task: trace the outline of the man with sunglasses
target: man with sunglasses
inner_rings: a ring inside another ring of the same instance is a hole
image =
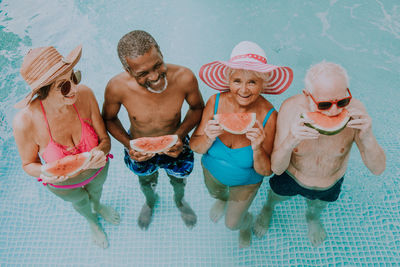
[[[146,199],[138,219],[138,224],[141,229],[147,229],[151,221],[154,206],[158,197],[155,191],[158,179],[158,168],[164,168],[174,189],[174,200],[183,220],[187,227],[192,228],[196,223],[197,217],[187,202],[183,199],[186,179],[192,171],[194,158],[189,146],[188,134],[200,121],[204,105],[202,97],[199,91],[196,78],[190,70],[181,66],[164,63],[162,54],[157,43],[151,35],[143,31],[136,30],[124,35],[118,43],[118,54],[125,71],[117,75],[110,80],[105,91],[105,101],[103,107],[103,115],[108,131],[120,142],[124,145],[124,160],[127,167],[139,177],[139,182]],[[130,148],[129,140],[144,137],[159,136],[173,134],[179,135],[178,142],[166,152],[156,154],[140,152]],[[127,110],[130,122],[130,127],[127,133],[117,116],[122,104]],[[184,118],[181,122],[181,112],[184,101],[189,105],[189,109]]]
[[[348,85],[348,77],[346,71],[339,65],[324,61],[311,67],[306,74],[303,94],[291,97],[282,103],[278,116],[274,148],[271,158],[271,168],[275,174],[270,180],[271,191],[269,190],[268,199],[257,218],[254,227],[255,234],[260,237],[264,235],[269,226],[274,208],[276,204],[296,195],[304,196],[307,204],[306,219],[308,226],[308,235],[313,246],[317,246],[325,240],[326,233],[320,220],[320,214],[329,202],[335,202],[339,196],[353,141],[358,147],[364,163],[373,174],[379,175],[385,170],[385,154],[373,135],[371,119],[362,103],[358,100],[352,98]],[[320,112],[328,116],[335,116],[341,113],[345,107],[348,111],[351,119],[343,130],[335,135],[329,136],[320,134],[316,130],[306,126],[305,123],[313,123],[308,119],[302,118],[300,114],[310,112]]]

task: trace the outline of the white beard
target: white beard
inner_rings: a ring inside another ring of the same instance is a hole
[[[166,90],[167,86],[168,86],[168,82],[166,78],[167,77],[164,77],[165,81],[165,83],[164,87],[160,90],[155,90],[148,86],[146,88],[147,90],[153,93],[161,93]]]

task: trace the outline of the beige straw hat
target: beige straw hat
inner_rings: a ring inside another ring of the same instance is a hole
[[[14,105],[15,108],[22,108],[29,104],[34,96],[35,96],[41,87],[51,84],[56,78],[70,70],[77,64],[81,56],[82,49],[82,45],[79,45],[69,53],[67,57],[63,57],[53,46],[34,48],[29,51],[24,58],[20,71],[21,75],[31,88],[32,91],[23,99]]]

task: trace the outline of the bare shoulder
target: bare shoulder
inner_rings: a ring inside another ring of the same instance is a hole
[[[262,109],[262,110],[266,110],[267,112],[271,109],[275,107],[264,97],[260,95],[259,100],[260,98],[260,105]]]
[[[168,64],[168,68],[172,75],[171,75],[172,80],[177,84],[183,85],[182,86],[182,88],[191,89],[193,89],[193,86],[197,86],[197,80],[194,74],[189,68],[182,66],[172,64]]]
[[[279,109],[279,114],[283,113],[283,114],[296,112],[296,113],[300,112],[303,108],[305,104],[305,100],[304,95],[298,94],[299,95],[295,95],[288,98],[283,101],[280,108]]]
[[[107,91],[109,92],[116,93],[121,90],[116,90],[120,88],[125,88],[130,76],[129,75],[126,71],[125,71],[116,75],[110,79],[106,86],[106,93]]]
[[[78,86],[79,96],[83,97],[85,99],[90,99],[88,98],[92,99],[95,98],[94,94],[92,90],[92,89],[87,86],[83,84],[79,84]]]
[[[280,111],[289,110],[295,110],[297,106],[303,105],[305,100],[303,95],[299,94],[290,97],[283,101],[280,108]]]
[[[215,105],[216,95],[218,94],[215,94],[211,96],[207,101],[206,106],[213,106]]]
[[[30,129],[32,129],[34,120],[33,117],[33,111],[31,106],[27,106],[22,109],[14,116],[13,121],[13,130],[16,131],[24,131]]]
[[[122,98],[123,94],[124,96],[124,91],[128,90],[128,86],[130,75],[125,71],[116,75],[110,79],[106,86],[105,91],[105,101],[111,101],[109,100],[115,101],[113,100],[117,101]]]

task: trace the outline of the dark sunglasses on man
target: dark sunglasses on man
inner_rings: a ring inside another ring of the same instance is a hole
[[[329,110],[335,103],[339,109],[347,106],[350,102],[352,98],[352,96],[348,88],[346,88],[348,93],[349,93],[349,96],[339,100],[333,101],[316,101],[312,95],[313,94],[309,93],[310,96],[314,102],[317,106],[319,110]],[[304,93],[306,92],[304,91],[303,91]]]

